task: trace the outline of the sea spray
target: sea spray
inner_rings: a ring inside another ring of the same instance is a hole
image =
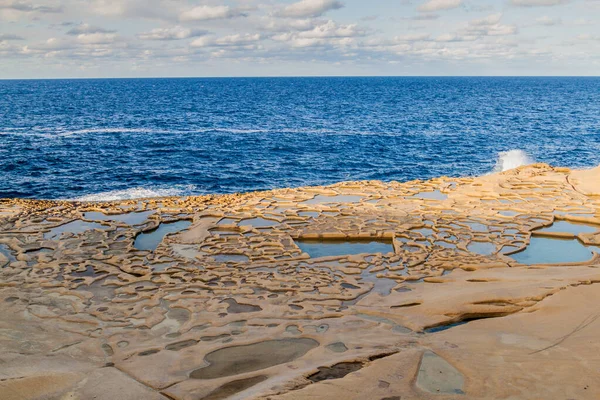
[[[498,156],[495,167],[493,171],[494,173],[501,172],[516,168],[520,166],[534,163],[534,161],[525,151],[517,149],[506,151],[498,153]]]
[[[183,196],[190,195],[196,192],[196,185],[177,185],[173,187],[139,187],[120,190],[116,190],[85,195],[71,200],[78,201],[113,201],[146,198],[166,197],[175,196]]]

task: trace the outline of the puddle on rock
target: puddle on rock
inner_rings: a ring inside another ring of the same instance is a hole
[[[353,372],[360,370],[364,365],[360,362],[343,362],[334,365],[330,367],[318,367],[319,372],[312,374],[306,378],[313,382],[318,382],[326,380],[340,379]]]
[[[277,365],[289,362],[301,357],[309,351],[319,346],[318,341],[308,338],[288,338],[290,339],[269,340],[246,345],[221,348],[205,355],[205,361],[210,364],[206,367],[200,368],[191,372],[190,378],[195,379],[212,379],[242,374],[267,368]]]
[[[496,251],[496,247],[493,243],[472,241],[467,247],[467,250],[470,252],[486,256],[492,254]]]
[[[231,314],[232,313],[236,314],[239,313],[244,313],[257,312],[263,309],[259,306],[248,304],[238,303],[234,298],[229,298],[222,301],[222,303],[228,304],[227,312]]]
[[[306,212],[299,212],[298,215],[303,217],[307,217],[316,218],[320,215],[319,212],[314,212],[308,211]]]
[[[236,380],[227,383],[219,387],[205,397],[200,400],[221,400],[226,399],[234,395],[260,383],[269,378],[263,375],[259,376]]]
[[[187,229],[193,222],[186,220],[179,220],[181,221],[167,222],[160,223],[158,227],[150,231],[140,233],[135,237],[134,247],[139,250],[147,250],[154,251],[162,241],[167,234],[178,232]]]
[[[146,221],[148,217],[156,211],[145,211],[143,212],[134,212],[121,214],[109,215],[105,214],[101,212],[84,212],[84,218],[88,220],[97,221],[112,221],[121,222],[130,225],[139,225]]]
[[[317,204],[340,203],[355,203],[359,202],[362,198],[362,196],[354,195],[336,195],[332,196],[322,195],[319,194],[313,198],[305,201],[301,202],[301,204]]]
[[[600,254],[600,248],[595,246],[586,246],[577,239],[563,239],[532,236],[530,240],[530,244],[522,251],[510,255],[511,258],[520,263],[529,265],[534,264],[549,264],[576,263],[589,261],[593,256],[592,251]]]
[[[12,252],[7,245],[3,244],[0,244],[0,254],[2,254],[7,259],[9,263],[18,261],[17,260],[15,256],[14,256]]]
[[[315,258],[335,256],[341,256],[358,254],[393,253],[394,249],[391,241],[377,240],[368,240],[327,241],[319,240],[296,240],[295,243],[302,251],[308,254],[311,258]]]
[[[259,228],[272,227],[280,224],[276,221],[258,217],[256,218],[248,219],[244,219],[239,222],[240,227],[241,226],[251,226],[255,228]]]
[[[423,354],[416,381],[416,386],[420,389],[427,392],[435,394],[464,394],[464,377],[460,372],[445,360],[430,350],[426,350]]]
[[[443,193],[439,190],[433,190],[435,191],[422,192],[418,193],[413,196],[409,197],[410,198],[419,199],[440,200],[446,200],[449,196]]]
[[[84,271],[79,271],[73,272],[70,274],[74,277],[96,277],[100,275],[106,273],[96,273],[94,268],[90,265],[88,265]]]
[[[69,233],[77,235],[86,231],[94,229],[105,230],[109,228],[109,227],[102,225],[98,223],[87,222],[80,220],[76,220],[53,228],[48,232],[44,233],[44,239],[52,240],[56,240],[60,238],[63,233]]]
[[[541,232],[539,233],[548,232],[571,233],[576,235],[582,233],[592,233],[598,231],[600,228],[600,226],[588,224],[580,223],[576,223],[564,221],[556,221],[551,226],[535,230],[534,232]]]
[[[110,302],[115,296],[115,290],[119,287],[114,285],[103,285],[105,279],[100,279],[87,286],[80,286],[75,290],[82,291],[86,291],[92,293],[93,297],[90,299],[94,302]]]
[[[214,261],[220,263],[226,263],[233,262],[237,263],[241,262],[245,262],[249,261],[249,259],[246,255],[236,254],[220,254],[216,255],[211,256]]]
[[[347,351],[348,349],[344,343],[340,342],[334,342],[336,343],[332,343],[326,346],[327,349],[336,353],[342,353]]]

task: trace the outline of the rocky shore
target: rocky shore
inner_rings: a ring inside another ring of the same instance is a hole
[[[583,171],[536,164],[477,178],[447,178],[407,182],[345,182],[326,187],[310,187],[231,195],[144,199],[96,203],[11,199],[0,200],[0,399],[344,399],[600,399],[600,310],[600,178],[600,168]]]

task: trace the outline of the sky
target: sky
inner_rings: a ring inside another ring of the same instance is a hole
[[[0,0],[0,79],[31,78],[239,76],[363,76],[526,75],[600,75],[600,0],[235,0],[223,1],[201,0]]]

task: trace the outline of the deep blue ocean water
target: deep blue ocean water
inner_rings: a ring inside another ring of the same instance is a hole
[[[494,169],[500,152],[518,148],[537,161],[572,167],[590,167],[600,164],[600,78],[240,78],[208,79],[0,80],[0,197],[112,199],[137,196],[221,193],[293,186],[328,184],[344,180],[398,180],[425,179],[441,175],[459,176],[484,174]]]

